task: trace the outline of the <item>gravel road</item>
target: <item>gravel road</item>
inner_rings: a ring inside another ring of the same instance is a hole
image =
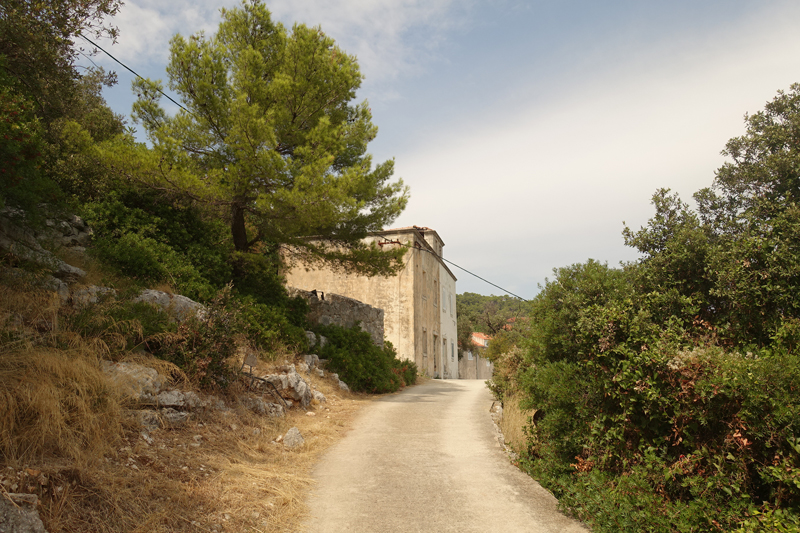
[[[511,465],[497,440],[489,411],[493,399],[482,380],[433,380],[377,400],[367,407],[355,422],[354,429],[325,455],[313,473],[317,482],[309,501],[311,513],[304,530],[309,533],[472,532],[586,532],[579,522],[565,517],[557,511],[555,498],[537,483]]]

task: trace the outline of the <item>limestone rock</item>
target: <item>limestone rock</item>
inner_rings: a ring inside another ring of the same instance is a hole
[[[293,426],[290,430],[288,430],[283,439],[283,443],[286,448],[292,449],[300,446],[304,444],[304,440],[298,428]]]
[[[114,383],[129,397],[140,404],[156,404],[158,395],[165,382],[155,369],[132,363],[125,362],[115,363],[104,361],[102,369]]]
[[[184,393],[178,390],[167,390],[159,393],[157,397],[158,405],[162,407],[179,408],[185,407],[186,401]]]
[[[315,354],[306,354],[304,357],[304,361],[307,366],[312,369],[318,366],[319,364],[319,356]]]
[[[328,342],[328,338],[324,336],[320,335],[319,338],[319,346],[320,348],[324,348],[327,344]]]
[[[283,367],[284,373],[280,374],[272,374],[263,376],[263,378],[273,384],[284,399],[298,401],[302,407],[306,407],[310,404],[312,397],[311,389],[309,385],[297,371],[295,365],[287,365]]]
[[[63,261],[42,247],[37,238],[37,233],[25,225],[24,216],[21,212],[7,208],[0,211],[0,249],[9,253],[21,259],[26,260],[51,269],[56,277],[69,282],[73,282],[86,276],[86,272]]]
[[[317,337],[315,333],[311,331],[305,331],[305,334],[308,341],[308,345],[310,349],[317,345]]]
[[[191,415],[186,412],[178,411],[171,408],[163,408],[158,411],[161,415],[164,427],[169,428],[178,428],[184,425]]]
[[[322,369],[318,368],[316,368],[315,371],[316,375],[321,378],[323,378],[325,377],[325,373]]]
[[[318,391],[313,391],[313,398],[316,400],[320,403],[325,403],[327,400],[323,393],[322,393]]]
[[[201,304],[181,295],[172,295],[165,292],[147,289],[140,293],[140,295],[133,300],[151,303],[159,307],[169,314],[176,322],[181,322],[193,316],[199,316],[201,319],[205,312],[205,307]]]
[[[341,390],[348,392],[350,392],[350,390],[347,384],[344,382],[340,380],[339,379],[338,385]]]
[[[262,398],[245,396],[240,399],[243,405],[250,410],[258,414],[273,417],[281,417],[285,416],[284,406],[266,401]]]
[[[37,496],[32,494],[21,494],[11,493],[6,495],[13,501],[9,501],[6,497],[0,497],[0,532],[17,533],[47,533],[37,511],[36,506],[38,502]]]
[[[134,417],[144,430],[149,431],[154,431],[160,427],[160,420],[157,412],[152,410],[136,410],[132,413]]]
[[[116,291],[111,288],[90,285],[73,291],[72,295],[73,307],[80,308],[95,304],[106,298],[116,298]]]
[[[305,373],[309,373],[310,369],[309,365],[305,363],[299,363],[297,366],[297,371]]]
[[[183,391],[184,399],[184,407],[188,409],[193,410],[206,405],[211,405],[211,399],[205,402],[201,399],[199,395],[192,391]],[[216,397],[214,400],[219,401]],[[224,409],[224,402],[222,406]]]

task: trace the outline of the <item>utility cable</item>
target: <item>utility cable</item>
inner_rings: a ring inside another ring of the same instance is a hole
[[[110,58],[140,79],[146,81],[146,79],[130,68],[97,44],[83,35],[81,34],[77,34],[82,38],[110,57]],[[194,114],[182,105],[160,89],[156,90],[170,101],[188,113],[194,115]]]
[[[432,254],[442,261],[446,262],[484,282],[503,291],[504,292],[522,301],[527,302],[528,300],[519,296],[508,290],[494,283],[441,256],[430,250],[422,248],[417,248]],[[82,38],[110,57],[114,61],[139,78],[145,81],[145,78],[140,75],[90,39],[81,34],[77,34]],[[160,89],[156,90],[170,101],[188,113],[194,114],[186,108]],[[398,242],[398,244],[411,248],[414,246]]]
[[[428,249],[420,247],[418,248],[407,243],[396,241],[396,243],[409,248],[413,248],[428,252],[443,261],[448,263],[465,272],[483,281],[488,284],[493,286],[512,296],[517,298],[522,301],[528,302],[528,300],[519,296],[508,290],[490,281],[443,257]]]

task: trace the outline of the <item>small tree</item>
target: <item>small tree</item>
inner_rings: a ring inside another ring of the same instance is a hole
[[[279,245],[312,256],[345,263],[370,273],[389,272],[400,266],[401,251],[385,254],[360,242],[365,235],[393,221],[406,205],[408,193],[401,179],[391,183],[393,160],[374,166],[365,146],[377,135],[367,103],[352,104],[362,78],[355,58],[341,51],[320,29],[296,24],[289,33],[280,23],[274,23],[260,0],[247,0],[235,9],[224,10],[217,34],[208,39],[202,32],[187,38],[177,34],[171,41],[171,58],[167,70],[170,88],[179,94],[185,108],[172,118],[158,105],[160,82],[138,81],[133,84],[139,98],[134,107],[134,117],[144,125],[160,159],[148,178],[152,186],[175,190],[225,210],[235,250],[247,253],[259,245],[274,249]]]

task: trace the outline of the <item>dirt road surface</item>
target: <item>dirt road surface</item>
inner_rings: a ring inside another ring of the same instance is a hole
[[[529,532],[587,532],[579,523],[557,512],[555,497],[513,466],[498,442],[489,411],[493,399],[482,380],[433,380],[375,401],[358,418],[352,431],[326,454],[313,472],[316,482],[309,503],[311,513],[304,530],[309,533],[480,532]]]

